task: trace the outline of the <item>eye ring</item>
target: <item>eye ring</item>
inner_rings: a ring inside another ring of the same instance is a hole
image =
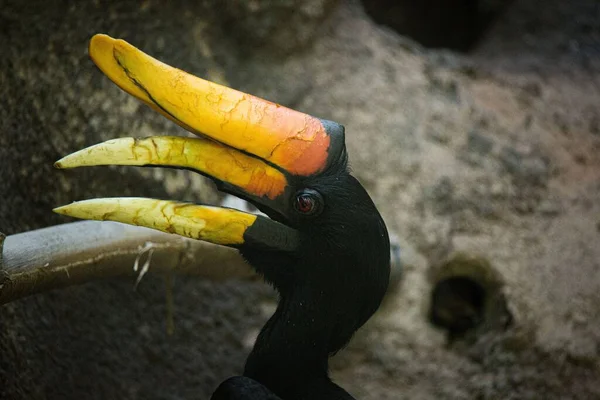
[[[315,216],[320,214],[323,210],[324,206],[324,202],[323,198],[320,193],[312,189],[304,189],[297,192],[294,197],[293,204],[294,209],[300,214],[307,216]]]

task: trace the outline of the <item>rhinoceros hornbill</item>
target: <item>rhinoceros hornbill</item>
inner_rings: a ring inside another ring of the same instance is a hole
[[[219,189],[251,202],[268,217],[251,214],[232,209],[145,198],[110,198],[81,201],[54,210],[59,213],[78,218],[115,221],[144,226],[238,249],[253,268],[279,292],[278,307],[261,331],[247,360],[243,375],[227,379],[214,392],[212,399],[353,399],[346,391],[331,381],[328,375],[328,358],[347,344],[354,332],[366,322],[379,306],[388,284],[390,255],[386,226],[367,192],[349,172],[343,125],[316,118],[196,77],[162,63],[122,40],[116,40],[104,35],[95,35],[90,42],[90,56],[99,68],[119,87],[199,137],[159,137],[114,139],[68,155],[55,163],[58,168],[105,165],[163,166],[193,170],[211,178]]]

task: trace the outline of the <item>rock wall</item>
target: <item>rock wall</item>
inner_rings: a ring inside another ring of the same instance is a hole
[[[441,50],[428,50],[373,23],[357,1],[262,2],[174,2],[114,3],[20,2],[5,0],[0,10],[0,194],[0,230],[9,234],[65,221],[49,212],[53,206],[95,196],[132,195],[215,202],[221,197],[207,181],[188,172],[125,168],[101,168],[64,172],[52,170],[52,161],[69,152],[111,137],[185,133],[118,90],[96,70],[86,54],[87,40],[98,31],[121,37],[170,64],[208,78],[345,125],[352,169],[372,194],[390,229],[399,235],[405,268],[402,280],[393,286],[380,312],[331,363],[335,379],[360,399],[599,398],[600,289],[600,218],[600,37],[598,8],[593,0],[559,1],[516,0],[469,55],[459,55]],[[235,282],[218,285],[188,278],[150,275],[135,292],[130,279],[101,282],[25,299],[0,308],[0,398],[206,398],[223,378],[240,372],[257,330],[273,309],[274,295],[264,284]],[[457,277],[482,291],[479,306],[448,282]],[[174,333],[166,333],[166,285],[174,290]],[[476,328],[449,332],[443,328],[464,320]],[[438,326],[431,323],[432,311],[438,315]]]

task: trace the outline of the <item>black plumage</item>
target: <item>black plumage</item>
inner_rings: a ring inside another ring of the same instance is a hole
[[[363,325],[378,308],[386,290],[389,278],[389,240],[385,224],[365,189],[348,171],[346,152],[326,171],[318,175],[298,180],[293,184],[300,193],[307,188],[321,194],[323,211],[318,215],[307,216],[296,211],[291,203],[285,215],[276,214],[256,203],[265,213],[300,232],[301,245],[299,251],[291,253],[261,251],[252,246],[243,246],[239,251],[259,273],[278,290],[280,298],[278,306],[274,314],[262,329],[246,364],[243,377],[230,378],[219,386],[211,399],[282,399],[286,400],[353,399],[346,391],[331,381],[328,375],[328,358],[347,344],[356,330]]]

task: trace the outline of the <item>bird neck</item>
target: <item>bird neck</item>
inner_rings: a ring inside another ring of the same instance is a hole
[[[353,399],[343,389],[331,382],[328,376],[328,360],[330,352],[332,332],[332,317],[328,312],[326,302],[318,301],[327,295],[323,292],[310,287],[296,287],[293,292],[282,293],[276,311],[260,332],[253,349],[247,361],[244,375],[259,381],[279,395],[291,399],[318,398],[327,393],[330,399],[344,398]],[[308,393],[314,388],[320,388],[316,394]]]
[[[284,367],[283,371],[289,371],[292,367],[295,372],[303,373],[327,375],[327,362],[328,358],[327,339],[327,332],[319,329],[321,314],[315,307],[313,302],[300,295],[301,290],[295,290],[295,292],[282,294],[277,309],[273,315],[261,330],[247,364],[247,368],[257,373],[264,374],[269,374],[275,371],[282,371],[279,367]]]

